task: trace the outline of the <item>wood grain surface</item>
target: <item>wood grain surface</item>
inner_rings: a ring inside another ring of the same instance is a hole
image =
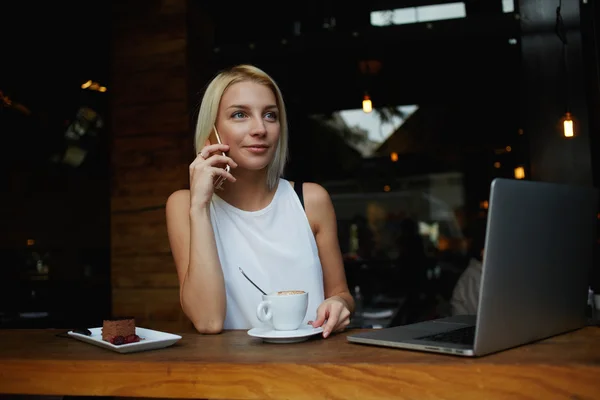
[[[129,354],[120,354],[68,338],[56,337],[56,330],[0,330],[0,393],[11,394],[81,395],[172,398],[257,399],[589,399],[600,399],[600,329],[591,327],[543,341],[476,359],[383,348],[348,343],[345,337],[348,332],[323,339],[317,336],[306,342],[294,344],[268,344],[247,335],[246,331],[227,331],[219,335],[182,334],[183,339],[173,346],[165,349]]]
[[[193,159],[193,130],[190,124],[190,119],[187,49],[187,0],[126,0],[112,3],[111,110],[111,167],[113,174],[111,181],[111,250],[112,316],[133,315],[139,324],[152,329],[183,329],[191,323],[182,312],[179,302],[177,275],[167,236],[164,206],[169,195],[176,190],[188,187],[188,165]]]

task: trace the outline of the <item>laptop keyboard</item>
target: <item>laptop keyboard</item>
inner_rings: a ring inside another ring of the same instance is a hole
[[[450,343],[469,345],[474,345],[475,330],[475,326],[470,326],[468,327],[460,328],[455,330],[419,337],[416,339],[423,340]]]

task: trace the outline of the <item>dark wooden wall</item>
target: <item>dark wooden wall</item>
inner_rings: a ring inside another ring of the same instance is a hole
[[[188,185],[188,166],[193,153],[191,132],[189,124],[186,16],[186,0],[134,1],[113,2],[112,102],[111,106],[113,142],[112,151],[111,236],[111,260],[113,315],[134,315],[139,326],[165,330],[176,331],[189,327],[179,303],[177,275],[170,251],[166,230],[164,204],[170,193]]]

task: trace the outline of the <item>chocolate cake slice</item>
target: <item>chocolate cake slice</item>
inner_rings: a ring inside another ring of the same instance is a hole
[[[139,341],[140,339],[135,332],[135,319],[132,317],[121,317],[103,320],[102,335],[102,339],[113,344],[117,345],[135,342]]]

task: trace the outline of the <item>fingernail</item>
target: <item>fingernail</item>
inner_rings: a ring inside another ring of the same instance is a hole
[[[323,337],[326,338],[329,336],[329,332],[327,331],[326,330],[323,334]]]

